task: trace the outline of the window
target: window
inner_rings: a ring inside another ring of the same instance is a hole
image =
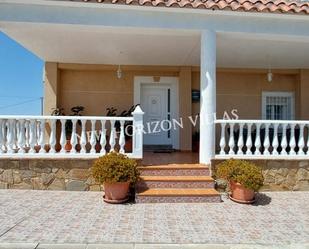
[[[293,120],[294,118],[294,94],[291,92],[263,92],[262,95],[262,118],[268,120]]]

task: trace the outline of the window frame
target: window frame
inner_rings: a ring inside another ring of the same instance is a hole
[[[291,98],[291,119],[289,120],[294,120],[295,118],[295,96],[294,92],[290,92],[286,91],[287,92],[277,91],[263,91],[262,94],[262,119],[265,120],[266,120],[266,107],[267,101],[266,103],[267,97],[286,97]]]

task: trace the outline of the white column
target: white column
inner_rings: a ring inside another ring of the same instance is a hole
[[[138,159],[144,158],[143,157],[143,117],[144,113],[140,107],[141,106],[137,106],[132,114],[133,116],[133,137],[132,141],[133,145],[132,157]]]
[[[211,30],[203,30],[201,33],[201,52],[200,81],[200,90],[201,94],[200,107],[200,148],[199,159],[200,163],[206,164],[210,164],[212,159],[214,158],[215,150],[215,126],[214,122],[216,110],[216,33]]]

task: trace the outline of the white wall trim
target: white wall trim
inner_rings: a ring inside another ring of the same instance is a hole
[[[269,97],[291,97],[291,119],[294,120],[295,118],[295,96],[294,92],[273,91],[272,91],[263,91],[262,94],[262,104],[261,109],[262,117],[260,118],[265,119],[266,119],[266,98]]]
[[[171,87],[171,104],[175,104],[171,106],[171,119],[179,119],[179,78],[177,77],[160,77],[160,81],[155,81],[153,76],[135,76],[134,79],[134,105],[139,104],[140,104],[141,98],[141,89],[142,85],[147,84],[158,84],[170,85]],[[172,144],[174,149],[178,149],[180,148],[179,141],[179,129],[175,130],[171,128],[171,132]]]

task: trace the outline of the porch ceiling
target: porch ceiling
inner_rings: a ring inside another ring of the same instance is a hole
[[[94,26],[62,25],[19,23],[1,23],[0,30],[4,32],[45,61],[53,61],[65,63],[110,64],[143,65],[187,65],[198,66],[200,61],[200,32],[194,31],[154,30],[110,28]],[[235,68],[267,68],[269,64],[274,68],[309,68],[309,44],[308,39],[304,40],[287,37],[276,37],[263,37],[246,34],[218,33],[217,40],[217,66]]]

